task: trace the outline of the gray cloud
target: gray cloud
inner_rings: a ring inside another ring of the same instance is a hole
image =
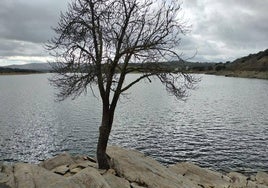
[[[187,37],[191,38],[183,42],[187,47],[187,51],[191,47],[198,49],[198,54],[195,59],[197,60],[216,61],[232,60],[238,57],[263,50],[267,48],[268,40],[268,26],[267,21],[268,13],[266,9],[268,6],[268,1],[259,0],[253,1],[235,0],[237,1],[229,0],[224,1],[204,0],[185,0],[183,6],[186,15],[193,24],[192,33]]]
[[[190,34],[183,36],[181,46],[177,47],[184,53],[183,58],[187,58],[191,57],[197,52],[192,61],[228,61],[250,53],[254,53],[267,48],[268,40],[268,24],[267,20],[268,16],[268,1],[260,0],[249,1],[241,0],[227,0],[223,1],[207,0],[184,0],[182,7],[182,13],[192,26],[192,30]],[[44,62],[47,55],[43,48],[43,43],[50,39],[54,34],[51,27],[56,25],[59,17],[60,11],[65,11],[70,0],[1,0],[0,13],[0,65],[11,63],[23,63],[37,61]]]
[[[0,22],[1,26],[0,33],[0,37],[13,40],[30,41],[28,42],[40,43],[45,42],[50,39],[53,33],[50,26],[55,26],[57,22],[57,18],[59,17],[60,10],[64,10],[64,6],[67,4],[66,0],[61,2],[61,4],[55,2],[51,0],[46,1],[44,0],[35,1],[23,0],[4,0],[4,3],[1,3],[0,14]]]
[[[36,62],[41,61],[44,56],[44,62],[47,55],[44,50],[43,46],[45,42],[49,40],[54,34],[51,27],[56,26],[61,11],[65,11],[69,0],[37,0],[1,0],[0,15],[0,61],[0,66],[5,65],[11,63],[24,63],[36,61]],[[17,58],[20,56],[25,58]],[[28,57],[29,61],[28,62],[26,57]]]
[[[0,53],[2,57],[6,57],[15,55],[18,56],[46,56],[46,54],[45,50],[43,46],[39,44],[25,41],[16,40],[12,40],[0,39],[0,43],[1,45],[0,49]]]

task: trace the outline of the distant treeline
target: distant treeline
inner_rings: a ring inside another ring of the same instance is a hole
[[[6,73],[40,73],[40,71],[34,70],[19,69],[8,68],[0,67],[0,74],[3,73],[1,74]]]
[[[188,66],[188,70],[195,72],[200,71],[217,71],[215,72],[224,71],[250,71],[263,72],[267,72],[268,70],[268,49],[264,50],[255,54],[249,54],[248,56],[242,57],[237,59],[232,62],[228,61],[224,63],[220,62],[221,63],[189,63]]]
[[[223,62],[217,63],[198,62],[178,61],[162,62],[154,63],[156,62],[137,63],[133,63],[129,64],[128,68],[129,72],[162,72],[168,71],[169,72],[175,71],[190,72],[199,73],[197,72],[209,73],[225,71],[243,71],[268,72],[268,49],[255,54],[251,54],[247,56],[243,57],[237,59],[232,62],[228,61],[224,63]],[[47,64],[31,64],[20,66],[23,68],[16,68],[0,67],[0,73],[34,73],[49,72],[53,72],[53,69]],[[63,66],[60,68],[66,69],[66,72],[88,72],[89,70],[94,71],[95,69],[93,65],[76,65],[78,66],[68,67]],[[110,69],[108,64],[103,64],[103,73],[106,69]],[[119,65],[115,71],[120,72],[122,68],[119,63]],[[57,66],[56,62],[53,66]],[[29,68],[32,67],[32,69]]]

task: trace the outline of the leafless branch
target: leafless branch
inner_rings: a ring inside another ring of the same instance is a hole
[[[120,95],[142,79],[149,79],[153,76],[157,77],[166,87],[168,92],[172,93],[178,98],[183,98],[186,94],[186,90],[192,88],[195,82],[192,77],[181,72],[174,71],[174,67],[167,66],[163,66],[163,61],[172,61],[177,60],[181,61],[180,55],[175,51],[180,43],[181,35],[187,32],[187,26],[177,18],[180,11],[180,4],[175,0],[168,1],[156,0],[75,0],[69,7],[68,12],[61,14],[58,26],[54,30],[57,35],[47,44],[47,49],[50,50],[57,60],[57,65],[53,64],[54,69],[57,74],[50,82],[59,89],[58,97],[64,99],[70,96],[74,98],[78,96],[93,84],[97,84],[103,101],[107,105],[111,107],[115,107]],[[135,80],[127,86],[123,87],[126,75],[133,72],[143,74],[136,80]],[[138,63],[138,66],[133,66],[133,63]],[[113,91],[113,97],[111,98],[111,91]]]

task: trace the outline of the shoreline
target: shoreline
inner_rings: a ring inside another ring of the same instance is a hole
[[[249,187],[260,188],[268,188],[268,176],[267,172],[259,172],[254,176],[248,177],[237,172],[221,173],[206,168],[202,168],[192,163],[186,162],[179,163],[165,167],[155,160],[135,150],[129,150],[114,146],[108,146],[107,153],[111,157],[110,164],[111,168],[107,170],[101,170],[97,168],[98,164],[94,158],[80,155],[72,156],[67,153],[60,154],[52,158],[46,160],[38,164],[20,163],[15,163],[11,165],[0,164],[0,188],[56,188],[60,187],[69,188],[99,187],[108,188],[179,188],[209,188],[213,187],[218,188],[224,187],[237,188]]]
[[[268,80],[268,72],[264,71],[265,72],[253,71],[226,71],[222,70],[224,71],[191,71],[186,73],[193,74],[203,74],[220,76],[231,77],[256,79],[263,79]],[[18,75],[22,75],[39,74],[45,74],[50,72],[13,72],[1,73],[0,71],[0,76]],[[132,74],[136,74],[138,73],[134,73]]]
[[[11,72],[9,73],[0,73],[0,76],[6,76],[19,75],[23,75],[38,74],[46,74],[42,72]]]
[[[204,72],[204,74],[212,75],[216,75],[228,77],[233,77],[244,78],[263,79],[268,80],[268,72],[249,71],[221,71],[215,72],[217,71],[212,71],[210,72]]]

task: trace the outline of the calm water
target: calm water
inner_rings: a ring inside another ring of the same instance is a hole
[[[129,93],[120,100],[116,113],[113,130],[109,143],[137,149],[155,158],[165,164],[169,164],[182,161],[192,161],[202,166],[223,171],[232,171],[253,172],[261,170],[268,171],[268,80],[246,79],[204,75],[198,89],[191,92],[191,95],[186,102],[178,101],[173,97],[168,95],[160,84],[156,82],[149,84],[142,82],[132,88]],[[0,76],[0,160],[7,161],[18,161],[37,162],[64,151],[94,155],[100,122],[101,101],[90,93],[82,96],[75,100],[66,100],[60,103],[54,102],[54,90],[49,84],[47,78],[52,75],[46,74],[36,75]],[[129,79],[136,76],[131,75]]]

